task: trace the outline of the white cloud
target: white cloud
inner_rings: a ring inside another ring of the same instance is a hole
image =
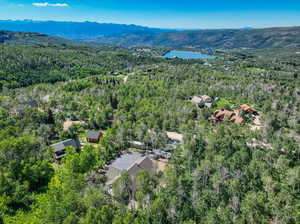
[[[46,3],[32,3],[33,6],[40,7],[67,7],[70,6],[66,3],[57,3],[53,4],[45,2]]]

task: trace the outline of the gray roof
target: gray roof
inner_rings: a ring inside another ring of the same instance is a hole
[[[97,131],[89,130],[87,134],[87,138],[92,139],[98,139],[100,135],[100,131]]]
[[[120,170],[127,170],[136,163],[145,157],[138,153],[126,153],[124,154],[113,162],[110,166],[111,166]]]
[[[62,151],[68,147],[69,146],[74,147],[76,149],[80,149],[80,143],[73,139],[69,139],[58,143],[56,143],[50,146],[54,149],[54,152]]]

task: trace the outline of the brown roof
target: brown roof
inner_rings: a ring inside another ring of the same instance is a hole
[[[240,106],[241,110],[243,110],[243,111],[248,113],[251,112],[255,112],[255,111],[252,107],[247,104],[244,104]]]
[[[232,111],[224,110],[216,110],[214,114],[214,116],[217,120],[222,121],[223,121],[226,116],[228,119],[229,119],[236,114]]]
[[[226,117],[227,115],[230,119],[235,113],[232,111],[225,110],[224,112]]]
[[[240,124],[245,122],[243,118],[238,116],[234,116],[229,120],[232,122],[236,123],[240,123]]]
[[[221,110],[217,110],[214,112],[214,116],[216,116],[219,112],[220,114]]]

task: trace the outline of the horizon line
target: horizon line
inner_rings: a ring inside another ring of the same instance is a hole
[[[26,19],[0,19],[0,21],[23,21],[42,22],[61,22],[80,23],[88,23],[107,24],[121,25],[134,26],[138,26],[146,28],[158,29],[173,30],[191,30],[189,31],[196,30],[216,30],[229,29],[227,30],[234,29],[259,29],[276,28],[295,27],[300,27],[300,23],[299,25],[295,25],[277,26],[278,25],[270,26],[261,26],[263,27],[257,26],[247,26],[247,25],[240,27],[223,27],[217,28],[219,27],[211,28],[182,28],[178,27],[174,28],[168,27],[157,27],[139,24],[130,23],[126,23],[106,22],[97,21],[85,20],[51,20],[46,20],[40,19],[42,20]]]

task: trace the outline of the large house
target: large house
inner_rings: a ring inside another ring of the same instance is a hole
[[[143,154],[137,153],[124,153],[118,158],[114,161],[108,166],[108,170],[106,174],[107,178],[108,184],[111,184],[120,177],[123,171],[127,171],[129,175],[132,186],[131,185],[133,192],[135,188],[135,177],[137,172],[141,170],[147,170],[151,172],[154,172],[155,170],[153,166],[152,160],[146,156],[141,155]]]
[[[72,147],[78,151],[80,150],[81,146],[80,142],[78,140],[70,139],[69,139],[64,141],[56,143],[50,146],[51,147],[53,148],[55,156],[54,154],[54,156],[56,160],[60,160],[61,158],[65,156],[65,151],[67,147]]]
[[[213,117],[211,118],[217,122],[231,121],[230,122],[242,124],[240,123],[246,123],[242,115],[243,113],[247,114],[251,116],[253,120],[255,120],[257,115],[258,115],[258,112],[250,106],[246,104],[242,104],[239,109],[232,111],[227,110],[223,109],[219,110],[216,110],[212,116]]]

